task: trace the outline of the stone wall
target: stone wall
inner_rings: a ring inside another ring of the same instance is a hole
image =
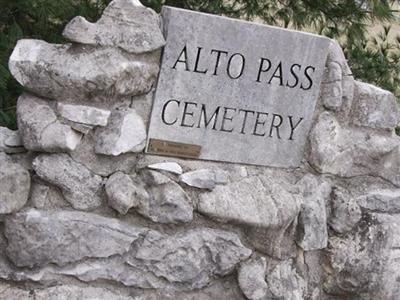
[[[396,99],[391,93],[354,79],[338,44],[332,40],[313,126],[302,165],[295,169],[280,169],[143,155],[152,99],[164,41],[158,15],[135,0],[114,0],[97,23],[91,24],[81,17],[74,18],[65,28],[64,35],[72,44],[56,45],[37,40],[20,40],[9,61],[10,71],[27,91],[17,100],[18,132],[0,127],[0,299],[316,299],[400,299],[400,140],[393,132],[400,119]]]

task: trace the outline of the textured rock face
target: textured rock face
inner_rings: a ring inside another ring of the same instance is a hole
[[[66,211],[58,212],[45,212],[32,209],[26,212],[19,213],[6,219],[5,228],[5,235],[8,241],[7,252],[8,257],[18,266],[27,266],[29,267],[54,263],[58,265],[63,265],[89,257],[108,257],[112,255],[125,253],[130,249],[130,245],[143,234],[145,233],[145,229],[139,228],[131,227],[115,219],[102,217],[93,214],[77,212],[70,212]],[[18,251],[18,249],[24,249],[24,251]]]
[[[253,300],[257,300],[266,299],[268,292],[268,285],[265,280],[266,274],[266,262],[265,258],[260,258],[256,259],[252,259],[241,264],[238,274],[238,279],[239,285],[241,289],[245,295],[247,299]]]
[[[139,213],[151,219],[152,221],[162,223],[171,223],[190,222],[193,217],[193,208],[190,199],[183,189],[176,183],[160,173],[153,171],[147,171],[145,174],[145,180],[150,197],[142,197],[137,209]]]
[[[376,190],[364,195],[357,199],[358,204],[364,209],[372,212],[389,213],[396,214],[400,213],[400,190]]]
[[[102,178],[100,176],[96,175],[80,164],[75,162],[71,157],[66,154],[52,154],[50,155],[40,155],[33,161],[33,167],[39,177],[48,182],[60,188],[65,198],[75,209],[82,210],[91,210],[101,205]]]
[[[42,96],[53,99],[68,99],[74,101],[78,99],[87,99],[93,101],[112,101],[124,96],[129,96],[148,92],[152,86],[158,72],[158,54],[148,54],[138,55],[125,53],[121,50],[112,48],[93,48],[89,46],[55,45],[38,40],[20,40],[10,57],[9,66],[11,73],[21,85]]]
[[[357,101],[353,101],[353,113],[352,120],[354,124],[367,127],[381,129],[393,129],[399,124],[399,111],[396,99],[392,93],[366,83],[356,81],[355,86],[355,92]]]
[[[25,148],[35,151],[55,152],[60,151],[62,152],[67,151],[74,150],[80,142],[82,135],[78,132],[74,130],[69,126],[61,123],[58,119],[54,111],[48,101],[28,94],[23,94],[18,100],[17,106],[18,124],[19,129]]]
[[[99,126],[104,126],[108,124],[108,119],[111,113],[110,111],[93,107],[80,105],[73,105],[58,103],[57,108],[61,116],[71,121],[88,125]]]
[[[200,194],[198,206],[198,211],[208,216],[224,221],[230,221],[235,223],[244,224],[257,227],[271,227],[275,228],[280,227],[285,227],[293,221],[299,212],[300,204],[300,199],[286,190],[282,186],[266,176],[256,176],[254,177],[246,178],[238,182],[233,182],[226,185],[219,185],[213,191]]]
[[[21,138],[18,132],[19,131],[13,131],[5,127],[0,127],[0,152],[10,153],[8,154],[24,152],[26,151],[23,146]]]
[[[183,171],[182,172],[182,168],[179,164],[172,162],[165,162],[161,163],[158,163],[147,166],[150,169],[161,171],[164,171],[172,173],[179,175],[181,175]]]
[[[82,17],[76,17],[65,28],[63,34],[66,38],[74,42],[85,44],[119,47],[131,53],[137,53],[150,52],[160,48],[166,43],[159,27],[159,16],[152,10],[143,6],[139,1],[127,0],[114,0],[105,10],[102,17],[94,24],[87,21]]]
[[[30,188],[30,175],[28,171],[20,165],[12,162],[10,158],[6,154],[0,153],[0,214],[7,214],[15,212],[22,208],[24,206],[28,199]]]
[[[110,118],[108,126],[102,128],[98,128],[95,134],[96,143],[95,148],[95,152],[99,154],[117,156],[124,153],[131,152],[140,152],[144,149],[147,135],[144,123],[141,117],[132,109],[127,109],[125,110],[119,110],[113,112]]]
[[[222,184],[227,183],[227,177],[225,173],[221,170],[215,169],[217,170],[204,169],[200,169],[202,170],[198,170],[185,173],[180,176],[180,181],[190,186],[202,189],[206,189],[213,190],[217,184]]]
[[[108,201],[111,207],[112,207],[120,213],[122,214],[126,214],[130,208],[134,207],[138,205],[140,200],[144,201],[148,200],[149,196],[145,190],[142,187],[135,185],[134,181],[127,175],[121,172],[117,172],[110,177],[106,183],[105,187],[108,198]]]
[[[303,249],[309,251],[314,250],[326,248],[328,240],[326,207],[331,191],[331,186],[326,182],[324,182],[308,173],[299,183],[301,186],[304,199],[300,210],[297,243]]]

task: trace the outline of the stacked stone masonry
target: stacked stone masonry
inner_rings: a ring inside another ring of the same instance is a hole
[[[281,169],[143,155],[152,99],[159,68],[161,51],[164,44],[160,16],[136,0],[113,0],[97,23],[91,23],[78,16],[67,25],[63,34],[72,43],[56,45],[37,40],[19,40],[9,62],[10,71],[27,92],[19,97],[17,108],[18,132],[0,127],[0,299],[314,299],[400,299],[400,140],[393,130],[400,121],[396,98],[390,93],[372,85],[354,80],[339,44],[332,40],[323,81],[306,151],[301,166],[295,169]]]

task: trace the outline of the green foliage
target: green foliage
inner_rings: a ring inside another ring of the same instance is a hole
[[[254,21],[258,20],[268,24],[316,32],[339,40],[344,48],[348,59],[356,78],[378,85],[393,92],[399,96],[400,56],[399,39],[391,41],[387,38],[391,29],[385,28],[383,33],[375,37],[370,38],[367,31],[368,26],[377,22],[387,22],[400,17],[398,12],[391,9],[394,1],[384,0],[142,0],[143,4],[150,7],[159,12],[162,5],[166,5]],[[75,16],[80,15],[91,21],[97,20],[104,8],[111,0],[0,0],[0,125],[15,128],[15,106],[16,100],[22,89],[11,76],[7,66],[9,56],[19,38],[34,38],[41,39],[54,43],[64,42],[61,35],[62,30],[66,23]]]
[[[8,59],[17,41],[22,38],[27,38],[42,39],[48,42],[55,43],[59,43],[64,42],[61,34],[64,27],[72,18],[78,15],[83,16],[89,20],[94,21],[98,19],[101,13],[110,0],[0,0],[0,108],[0,126],[6,126],[12,128],[16,128],[15,113],[16,98],[22,93],[22,88],[12,77],[8,69]]]

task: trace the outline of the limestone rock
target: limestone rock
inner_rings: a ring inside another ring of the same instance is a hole
[[[144,238],[143,242],[138,244],[138,247],[132,247],[130,251],[121,257],[115,256],[106,260],[92,260],[55,270],[59,274],[71,275],[85,282],[90,282],[101,279],[110,280],[122,283],[126,286],[170,290],[190,290],[202,288],[210,284],[214,278],[230,274],[240,262],[245,260],[251,255],[252,251],[242,245],[237,235],[226,231],[207,228],[196,228],[172,235],[167,235],[154,231],[149,231]]]
[[[362,215],[361,210],[355,199],[348,194],[350,193],[342,188],[336,187],[332,190],[331,209],[331,214],[329,220],[329,226],[334,230],[339,233],[345,233],[351,231],[355,226],[361,219]]]
[[[69,203],[65,201],[60,190],[50,185],[47,185],[38,178],[34,178],[32,182],[30,195],[29,199],[31,204],[34,208],[46,210],[51,209],[57,208],[61,208],[70,207]]]
[[[382,189],[384,190],[376,190],[372,191],[365,195],[358,198],[357,201],[360,206],[365,209],[369,211],[376,212],[394,214],[400,214],[400,190]]]
[[[290,259],[285,261],[281,262],[273,269],[271,273],[267,274],[267,282],[270,290],[272,294],[272,299],[276,298],[279,299],[305,299],[303,295],[305,294],[306,286],[303,278],[297,273],[295,268],[292,265]]]
[[[149,171],[151,170],[143,172],[144,178],[146,185],[146,189],[150,197],[140,197],[141,199],[137,208],[137,212],[151,219],[152,221],[162,223],[171,223],[190,222],[193,218],[193,207],[189,198],[183,189],[176,183],[165,176],[155,171]]]
[[[337,41],[333,40],[331,40],[331,41],[328,53],[327,61],[327,65],[329,65],[333,62],[339,64],[342,70],[342,75],[344,76],[348,75],[352,75],[352,73],[349,66],[348,65],[346,58],[342,49],[340,45]]]
[[[316,124],[310,134],[310,154],[309,161],[316,170],[321,173],[328,173],[346,177],[370,174],[377,174],[379,168],[383,165],[380,161],[392,151],[398,147],[400,141],[399,138],[389,134],[384,135],[355,128],[343,128],[335,117],[327,112],[325,112],[320,115]],[[388,170],[382,170],[382,173],[387,172],[382,177],[391,176],[390,173],[396,173],[393,165],[388,164]],[[397,158],[394,157],[390,163]]]
[[[298,230],[297,244],[303,249],[307,251],[322,249],[327,246],[328,239],[326,206],[331,192],[331,188],[330,184],[310,174],[306,174],[298,184],[302,186],[302,190],[304,199],[300,210]]]
[[[71,157],[77,162],[83,165],[94,173],[102,176],[107,177],[116,172],[121,171],[126,173],[130,173],[134,168],[138,159],[135,153],[128,153],[122,154],[118,156],[108,156],[100,154],[95,153],[95,137],[93,131],[84,136],[81,142],[75,150],[70,153]]]
[[[132,243],[145,233],[144,229],[130,226],[115,219],[103,217],[89,213],[64,211],[52,212],[45,212],[32,209],[25,212],[21,212],[6,218],[5,225],[5,235],[8,241],[7,254],[15,265],[22,267],[42,266],[51,263],[62,265],[89,257],[104,258],[117,254],[122,254],[128,251]]]
[[[140,53],[153,51],[162,47],[166,43],[159,27],[159,19],[157,14],[152,10],[141,5],[138,0],[113,0],[110,4],[104,11],[103,16],[94,24],[89,22],[82,17],[75,17],[65,28],[63,34],[66,38],[74,42],[88,44],[106,46],[114,46],[119,47],[131,53]]]
[[[227,176],[225,172],[221,170],[217,169],[201,169],[199,170],[192,171],[182,174],[180,177],[180,181],[190,186],[202,189],[207,189],[211,190],[215,188],[217,184],[223,184],[227,183]]]
[[[14,131],[9,129],[5,127],[0,127],[0,152],[4,152],[9,154],[25,152],[26,151],[24,147],[23,146],[21,138],[18,132],[19,131]]]
[[[106,126],[108,122],[108,119],[111,113],[110,111],[93,107],[81,105],[74,105],[68,104],[58,103],[57,107],[58,111],[62,117],[73,122],[81,123],[89,125],[98,126]]]
[[[384,178],[392,183],[398,187],[400,187],[400,148],[399,146],[393,149],[393,150],[382,157],[380,159],[378,168],[375,170],[375,174]]]
[[[159,54],[147,54],[143,55],[129,54],[117,48],[87,46],[67,44],[63,45],[49,44],[41,40],[23,39],[18,42],[9,60],[9,70],[19,83],[36,94],[52,99],[78,101],[76,100],[103,101],[107,102],[116,101],[122,97],[146,93],[150,90],[156,78],[158,72]]]
[[[258,227],[271,228],[285,227],[293,221],[299,212],[300,206],[300,199],[286,190],[281,184],[279,184],[269,177],[260,175],[246,178],[237,182],[232,182],[226,185],[219,185],[215,187],[213,191],[203,193],[199,195],[198,211],[203,214],[224,222],[231,222]]]
[[[242,291],[249,300],[260,300],[265,299],[269,291],[268,286],[265,280],[266,274],[266,261],[264,257],[255,259],[251,259],[242,263],[238,272],[238,279],[239,285]]]
[[[29,195],[30,187],[30,174],[25,168],[20,165],[15,163],[5,154],[0,152],[0,214],[6,214],[15,212],[22,208],[26,203],[28,199]]]
[[[142,118],[138,115],[134,109],[127,109],[123,110],[117,110],[112,113],[108,125],[102,128],[98,128],[95,133],[95,137],[96,143],[95,148],[95,152],[99,154],[117,156],[124,153],[131,152],[140,152],[144,149],[147,135],[145,126]]]
[[[33,290],[34,300],[62,300],[66,299],[71,300],[78,300],[89,299],[93,300],[100,299],[125,300],[131,300],[135,298],[115,292],[106,288],[98,287],[92,287],[90,286],[84,287],[69,285],[56,285],[58,286],[47,287],[49,288],[39,289]]]
[[[82,135],[67,125],[63,124],[58,120],[56,115],[48,101],[29,94],[24,94],[18,99],[17,106],[17,118],[19,130],[25,147],[30,150],[37,151],[53,152],[74,150],[80,142]]]
[[[326,290],[329,294],[340,295],[346,295],[346,298],[350,298],[359,297],[363,298],[367,296],[371,299],[392,299],[392,298],[380,297],[376,295],[386,283],[383,275],[390,264],[396,261],[391,262],[391,251],[395,251],[393,247],[398,245],[400,235],[394,236],[392,230],[394,225],[398,226],[398,221],[395,221],[396,218],[390,218],[376,214],[369,214],[360,222],[355,230],[350,233],[340,237],[336,236],[331,237],[329,241],[328,257],[330,264],[330,270],[328,276],[324,285]],[[398,270],[396,275],[399,276]]]
[[[102,178],[100,176],[96,175],[82,165],[74,161],[71,157],[66,154],[52,154],[48,155],[39,155],[33,162],[33,167],[39,177],[61,189],[63,195],[67,201],[71,204],[73,208],[81,210],[91,210],[101,205]]]
[[[162,163],[157,163],[147,166],[147,168],[160,171],[164,171],[172,173],[179,175],[181,175],[183,171],[182,172],[182,167],[178,164],[174,162],[160,162]]]
[[[379,129],[393,129],[399,124],[399,110],[395,96],[391,93],[367,83],[356,81],[355,84],[355,100],[353,101],[352,118],[352,122],[357,125]]]
[[[334,82],[321,84],[321,96],[323,103],[324,107],[331,110],[336,111],[340,109],[343,103],[342,94],[342,82],[340,81],[336,81]]]
[[[130,176],[125,174],[121,172],[115,172],[107,181],[105,187],[108,198],[108,201],[111,206],[121,214],[126,214],[130,208],[138,206],[140,201],[145,201],[149,199],[149,195],[144,189],[144,188],[134,183]]]

